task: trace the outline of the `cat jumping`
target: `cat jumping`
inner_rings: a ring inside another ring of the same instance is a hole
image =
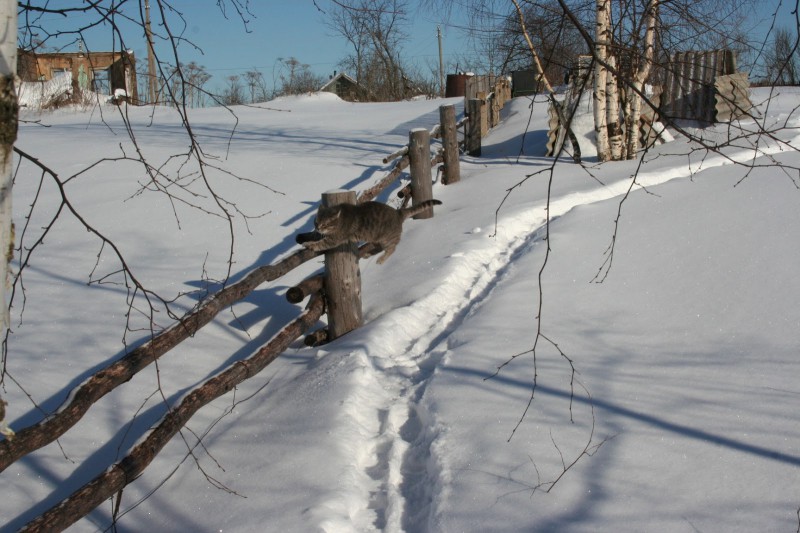
[[[394,251],[400,240],[404,220],[418,214],[431,207],[443,203],[438,200],[428,200],[411,207],[396,209],[383,203],[371,201],[360,204],[341,204],[331,207],[320,206],[315,219],[315,232],[297,235],[296,241],[309,249],[316,251],[328,250],[346,243],[364,242],[378,244],[384,253],[376,262],[381,265]]]

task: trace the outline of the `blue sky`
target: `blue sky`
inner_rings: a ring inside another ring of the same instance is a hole
[[[340,61],[351,51],[347,43],[325,26],[325,15],[316,8],[311,0],[260,0],[251,4],[252,15],[248,27],[251,33],[244,33],[241,20],[234,14],[229,14],[229,20],[222,19],[216,7],[187,9],[186,17],[189,22],[187,34],[191,40],[202,44],[204,54],[196,59],[213,74],[255,68],[269,73],[279,58],[295,57],[303,63],[309,64],[316,73],[332,72]],[[437,21],[429,14],[413,11],[412,15],[414,23],[406,28],[410,36],[404,47],[404,57],[411,61],[423,63],[427,60],[438,62],[438,46],[436,34]],[[460,31],[442,24],[444,49],[450,55],[464,48]],[[328,0],[318,0],[318,5],[325,10],[328,6]],[[194,5],[198,4],[189,0],[181,0],[175,4]]]
[[[170,0],[171,5],[183,13],[187,23],[185,30],[180,24],[171,28],[176,32],[185,31],[184,36],[200,48],[199,50],[185,44],[180,48],[181,62],[195,61],[206,68],[213,77],[209,87],[221,87],[228,76],[256,68],[262,72],[268,81],[273,79],[273,69],[279,66],[281,58],[295,57],[302,63],[310,65],[313,72],[326,76],[339,69],[338,63],[351,51],[344,39],[333,34],[324,22],[326,14],[320,11],[312,0],[251,0],[246,32],[241,18],[230,9],[230,1],[224,2],[229,7],[226,19],[217,6],[216,0]],[[409,36],[403,47],[403,58],[417,65],[427,74],[427,65],[438,65],[437,24],[442,28],[445,63],[470,51],[457,11],[448,21],[436,13],[418,8],[419,0],[409,0],[410,22],[406,28]],[[794,27],[794,0],[761,0],[751,19],[754,24],[762,20],[762,28],[768,27],[768,20],[778,8],[778,23],[790,28]],[[138,59],[146,59],[145,41],[140,28],[130,27],[125,32],[128,47],[133,49]],[[107,28],[86,33],[87,47],[96,50],[106,50],[111,48],[110,34]],[[50,23],[75,28],[76,19],[53,18]],[[329,9],[331,0],[316,0],[320,8]],[[77,44],[70,43],[64,51],[77,50]]]
[[[320,73],[331,72],[337,68],[337,63],[351,51],[344,39],[335,35],[325,24],[325,14],[319,11],[312,0],[252,0],[249,8],[254,17],[248,17],[250,33],[244,33],[242,22],[235,13],[228,13],[228,20],[222,17],[214,0],[172,0],[172,4],[184,11],[188,24],[186,36],[202,47],[204,55],[197,54],[187,49],[183,53],[206,67],[212,74],[241,71],[255,67],[269,73],[279,58],[295,57]],[[442,28],[445,60],[468,51],[468,45],[457,10],[450,20],[443,20],[443,16],[429,10],[419,9],[417,0],[409,0],[411,22],[406,28],[410,36],[403,48],[403,57],[414,63],[438,62],[437,25]],[[778,9],[778,24],[794,26],[794,17],[790,12],[795,6],[795,0],[760,0],[755,3],[762,8],[755,10],[750,19],[753,24],[761,20],[761,27],[766,29],[771,21],[771,15]],[[330,0],[316,0],[321,10],[330,8]]]
[[[273,69],[280,65],[280,59],[294,57],[304,64],[308,64],[313,72],[326,76],[340,69],[337,64],[351,52],[345,40],[335,35],[325,24],[325,13],[320,11],[311,0],[251,0],[247,26],[227,2],[227,18],[222,14],[215,0],[170,0],[170,4],[183,13],[186,23],[185,28],[173,18],[172,32],[184,32],[184,37],[198,46],[199,50],[185,44],[180,47],[181,62],[194,61],[203,66],[213,77],[209,86],[222,86],[226,77],[256,68],[262,72],[267,80],[272,80]],[[462,30],[447,24],[430,11],[419,11],[417,0],[409,0],[411,22],[405,28],[409,36],[403,47],[403,56],[406,60],[426,68],[427,63],[438,65],[437,25],[441,26],[445,60],[465,51],[465,38]],[[133,49],[138,60],[146,60],[146,42],[140,28],[130,26],[123,29],[127,47]],[[91,50],[107,50],[111,48],[110,32],[107,27],[85,33],[86,46]],[[79,19],[52,17],[48,23],[74,28]],[[317,0],[318,7],[325,10],[331,6],[329,0]],[[71,42],[65,46],[64,51],[77,51],[77,43]],[[157,18],[153,8],[152,21]]]

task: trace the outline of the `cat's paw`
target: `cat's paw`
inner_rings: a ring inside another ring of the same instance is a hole
[[[321,241],[309,241],[301,243],[301,245],[310,250],[315,251],[320,251],[325,249],[326,248],[322,243]]]
[[[316,231],[311,232],[303,233],[298,234],[295,239],[297,243],[306,246],[306,243],[310,242],[319,241],[323,239],[323,235]]]

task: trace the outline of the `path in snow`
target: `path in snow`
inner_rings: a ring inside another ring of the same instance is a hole
[[[373,321],[369,327],[352,333],[338,341],[336,349],[349,353],[361,371],[353,373],[352,395],[342,408],[342,419],[335,424],[346,452],[352,455],[353,470],[342,477],[342,486],[318,507],[343,510],[339,527],[360,531],[374,529],[393,532],[423,530],[435,511],[433,505],[448,480],[442,479],[436,451],[436,438],[441,429],[422,406],[421,399],[444,354],[449,351],[448,338],[472,312],[488,298],[508,273],[515,258],[530,251],[541,238],[546,222],[546,205],[542,203],[522,212],[501,219],[503,232],[483,241],[484,247],[452,255],[447,273],[435,290],[405,307],[394,310]],[[640,173],[635,182],[648,188],[677,178],[687,178],[702,170],[753,159],[752,151],[743,150],[725,157],[715,154],[692,166]],[[630,179],[622,179],[612,184],[552,199],[549,208],[551,221],[578,207],[624,195],[630,189]],[[779,147],[760,147],[760,156],[781,152]],[[370,487],[368,495],[362,491],[364,486]],[[800,135],[791,142],[800,142]]]

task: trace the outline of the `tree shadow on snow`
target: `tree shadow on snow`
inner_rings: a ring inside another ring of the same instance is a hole
[[[800,456],[790,454],[745,442],[684,424],[669,421],[654,414],[628,408],[609,400],[605,400],[598,396],[588,397],[576,395],[571,399],[576,403],[594,406],[599,412],[603,411],[668,432],[699,440],[766,459],[772,460],[794,466],[800,466]],[[476,382],[476,386],[480,387],[485,385],[484,380],[487,376],[485,372],[467,367],[447,366],[439,369],[440,372],[448,372],[469,376],[480,377],[480,381]],[[488,380],[506,385],[523,388],[530,391],[532,382],[525,380],[517,379],[501,373]],[[536,394],[565,399],[570,399],[571,395],[569,390],[537,384]]]

